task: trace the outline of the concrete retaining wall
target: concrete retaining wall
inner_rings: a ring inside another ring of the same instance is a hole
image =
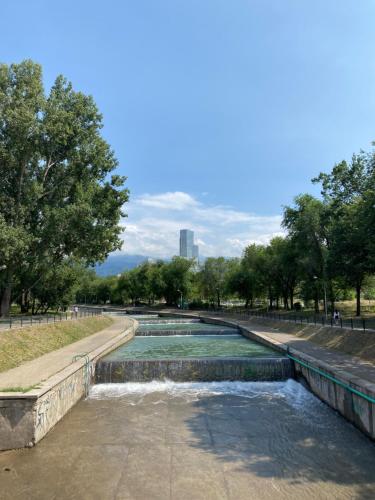
[[[364,394],[375,400],[375,384],[366,381],[348,373],[342,370],[335,370],[325,363],[293,349],[289,353],[294,357],[308,366],[308,368],[297,362],[294,363],[296,376],[304,379],[313,393],[343,416],[371,438],[375,440],[375,404],[367,400],[361,396],[355,394],[345,387],[327,378],[325,375],[332,377],[339,382]],[[319,373],[317,370],[321,371],[323,374]]]
[[[138,323],[132,319],[132,326],[127,329],[84,357],[79,359],[41,384],[38,389],[34,389],[24,394],[20,393],[2,393],[0,400],[0,450],[4,450],[32,446],[45,436],[48,431],[86,394],[90,382],[95,373],[95,367],[98,360],[103,356],[133,338]]]
[[[287,358],[229,358],[217,359],[209,358],[189,359],[139,360],[105,361],[98,361],[95,378],[97,383],[147,382],[154,380],[171,380],[177,382],[206,381],[226,381],[230,380],[251,381],[266,381],[285,380],[293,376],[293,363]]]
[[[345,370],[332,368],[329,364],[295,349],[289,349],[287,345],[255,332],[251,330],[251,326],[247,327],[241,325],[240,330],[243,335],[266,346],[292,356],[308,366],[307,367],[293,361],[295,377],[302,377],[314,394],[352,423],[372,439],[375,440],[375,404],[358,395],[354,394],[342,385],[352,388],[375,400],[375,383],[360,378]],[[233,327],[239,326],[238,322],[225,319],[203,316],[200,320]],[[197,317],[199,314],[187,314],[188,317]],[[329,379],[324,374],[334,378],[337,382]],[[318,369],[322,374],[316,373]],[[273,321],[268,320],[268,325]]]

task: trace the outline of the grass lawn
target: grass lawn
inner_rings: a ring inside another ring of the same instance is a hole
[[[19,365],[25,362],[36,358],[42,355],[65,346],[97,332],[111,325],[114,320],[108,316],[95,316],[75,320],[71,320],[61,322],[54,324],[47,324],[17,329],[7,330],[0,333],[0,372],[6,371]]]

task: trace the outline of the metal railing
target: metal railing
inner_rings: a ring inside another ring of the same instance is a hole
[[[327,317],[323,315],[316,314],[312,315],[302,315],[297,313],[287,313],[289,314],[275,312],[264,310],[252,310],[238,307],[220,308],[212,307],[206,310],[209,312],[212,311],[217,314],[228,315],[234,315],[242,319],[245,319],[250,317],[265,318],[281,321],[286,321],[301,324],[309,324],[311,325],[341,328],[364,331],[375,331],[375,318],[340,318],[336,320],[331,316]]]
[[[7,329],[46,324],[51,324],[64,321],[80,319],[80,318],[97,316],[102,314],[102,309],[92,308],[86,307],[88,308],[79,308],[77,312],[72,311],[50,314],[49,313],[37,315],[31,315],[27,316],[23,315],[11,315],[0,319],[0,329]]]

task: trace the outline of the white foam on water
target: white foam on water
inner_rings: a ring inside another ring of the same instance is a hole
[[[235,381],[213,382],[186,382],[180,383],[167,380],[163,381],[155,381],[144,383],[131,382],[127,383],[99,384],[92,386],[90,390],[89,399],[104,399],[123,398],[127,396],[135,396],[139,403],[139,398],[143,399],[147,395],[155,393],[163,393],[173,397],[183,398],[187,401],[194,401],[203,397],[227,395],[251,399],[259,397],[271,401],[277,399],[285,400],[290,406],[299,411],[310,415],[316,411],[316,404],[324,406],[318,399],[295,380],[290,379],[282,382],[247,382]]]

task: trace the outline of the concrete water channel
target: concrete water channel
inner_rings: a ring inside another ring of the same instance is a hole
[[[91,386],[89,396],[78,403],[35,448],[0,453],[0,499],[177,499],[375,499],[375,451],[373,442],[292,378],[292,363],[284,354],[240,336],[238,330],[226,326],[204,324],[197,320],[175,319],[136,316],[140,326],[134,338],[97,362],[95,383]]]

